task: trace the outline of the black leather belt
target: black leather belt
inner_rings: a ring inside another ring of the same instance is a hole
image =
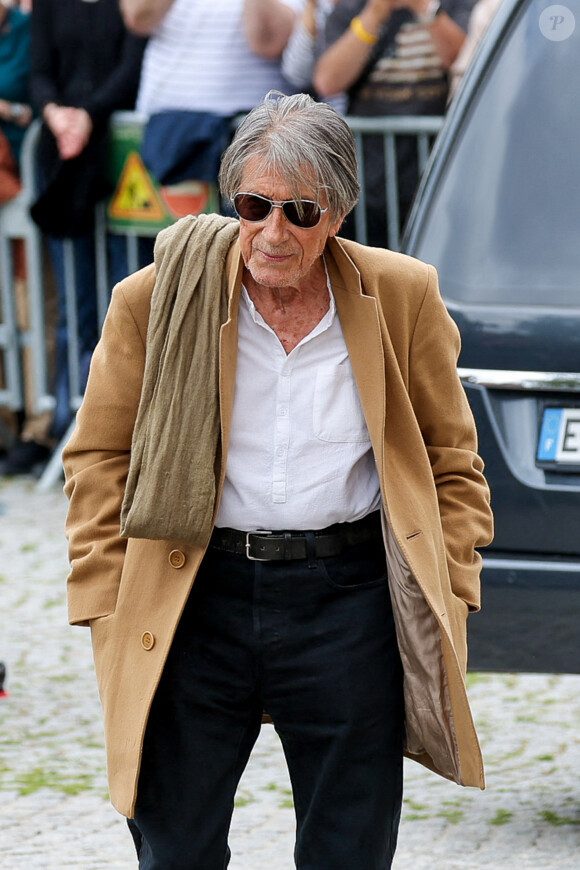
[[[362,519],[351,523],[336,524],[320,530],[309,531],[268,531],[262,530],[247,532],[229,528],[215,528],[210,541],[210,547],[238,555],[243,555],[252,560],[260,561],[283,560],[294,560],[310,558],[323,558],[338,555],[349,547],[381,537],[380,511],[375,511]]]

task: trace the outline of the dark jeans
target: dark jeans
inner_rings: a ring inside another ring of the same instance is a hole
[[[224,870],[229,864],[228,834],[236,789],[260,729],[263,708],[268,711],[281,738],[292,782],[297,823],[295,858],[298,870],[389,870],[394,853],[402,798],[402,747],[403,719],[402,674],[385,571],[385,553],[381,542],[353,547],[340,556],[314,561],[259,562],[209,549],[178,628],[152,708],[145,739],[135,819],[131,824],[142,870]]]

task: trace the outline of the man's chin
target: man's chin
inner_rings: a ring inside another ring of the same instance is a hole
[[[263,267],[253,268],[250,266],[249,271],[254,281],[261,286],[274,289],[281,288],[292,285],[298,280],[300,276],[297,270],[282,267],[278,268],[274,267]]]

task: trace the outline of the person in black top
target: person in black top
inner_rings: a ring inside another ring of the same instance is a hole
[[[98,337],[95,258],[93,228],[95,204],[110,192],[105,170],[106,141],[108,122],[113,111],[134,108],[146,40],[129,33],[124,25],[117,0],[34,0],[31,25],[31,98],[43,120],[38,156],[39,196],[31,209],[31,215],[49,239],[59,298],[55,394],[57,398],[52,432],[56,438],[64,434],[71,418],[68,370],[67,308],[65,298],[63,238],[73,238],[75,258],[75,277],[81,386],[88,370],[88,363]],[[110,283],[121,280],[127,273],[124,239],[108,236]]]

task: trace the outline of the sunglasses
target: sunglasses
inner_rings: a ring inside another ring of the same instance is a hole
[[[287,220],[293,225],[302,229],[314,228],[320,222],[322,214],[328,211],[328,207],[322,209],[319,204],[313,201],[305,199],[298,200],[276,201],[256,194],[240,192],[233,197],[233,204],[240,218],[250,222],[262,222],[271,214],[273,208],[281,208]]]

